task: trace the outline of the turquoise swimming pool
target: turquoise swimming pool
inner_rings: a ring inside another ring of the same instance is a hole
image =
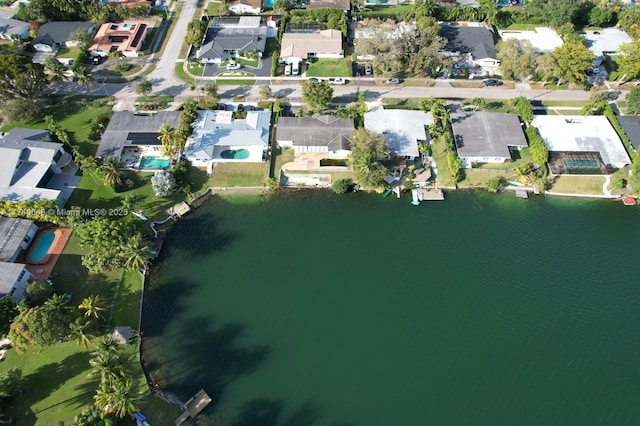
[[[146,156],[142,156],[140,160],[140,165],[138,166],[142,169],[167,169],[170,164],[170,160],[164,159],[157,157]]]
[[[51,246],[55,238],[54,232],[43,232],[37,239],[34,246],[28,254],[27,259],[28,263],[37,263],[42,261],[46,257]]]
[[[225,150],[220,153],[220,157],[224,159],[230,159],[239,160],[246,159],[249,157],[250,153],[248,150],[244,149],[241,149],[237,150]]]

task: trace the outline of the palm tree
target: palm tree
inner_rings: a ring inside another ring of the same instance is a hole
[[[122,184],[122,181],[119,162],[113,157],[108,157],[100,167],[99,169],[102,175],[105,184],[109,186],[114,187]]]
[[[121,377],[124,373],[125,362],[121,355],[114,351],[97,351],[92,359],[88,360],[91,367],[89,375],[91,377],[100,377],[101,382],[107,382],[111,379]]]
[[[65,295],[53,294],[49,299],[44,302],[44,306],[45,305],[49,311],[62,312],[64,308],[68,301]]]
[[[82,346],[86,349],[88,345],[94,337],[89,330],[92,325],[90,321],[84,321],[80,318],[77,318],[76,321],[70,323],[69,326],[71,330],[71,337],[75,339],[77,344]]]
[[[59,83],[64,81],[66,68],[62,63],[53,57],[49,57],[45,62],[45,67],[49,72],[49,79],[51,82],[55,82]]]
[[[111,335],[104,335],[94,340],[94,344],[98,350],[91,355],[95,355],[100,352],[115,353],[117,352],[117,344],[113,340]]]
[[[136,385],[134,380],[129,377],[120,377],[106,382],[101,383],[94,397],[94,405],[105,413],[113,413],[119,417],[122,418],[137,411],[135,404],[137,397],[135,391]]]
[[[162,145],[162,150],[163,154],[171,158],[177,155],[177,150],[175,142],[176,140],[176,130],[167,123],[163,123],[160,127],[158,131],[158,139]]]
[[[78,306],[79,309],[84,310],[84,317],[87,318],[93,317],[97,319],[104,318],[99,312],[107,310],[103,307],[105,302],[100,296],[96,295],[92,295],[82,300],[84,301]]]
[[[141,234],[138,233],[128,240],[126,244],[122,248],[122,256],[124,260],[124,265],[127,270],[146,270],[150,264],[152,255],[147,244],[143,243],[142,240]]]
[[[95,87],[95,83],[93,77],[90,72],[88,68],[80,66],[74,70],[76,81],[79,86],[83,86],[89,88]]]

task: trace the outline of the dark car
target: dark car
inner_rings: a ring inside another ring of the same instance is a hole
[[[491,86],[499,86],[503,85],[503,81],[496,79],[486,79],[482,81],[484,87]]]
[[[104,62],[105,58],[106,57],[99,55],[95,55],[97,56],[93,56],[92,61],[93,64],[96,65],[100,64],[100,63]]]

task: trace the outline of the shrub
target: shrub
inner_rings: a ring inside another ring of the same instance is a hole
[[[181,187],[185,184],[185,179],[189,171],[189,164],[186,160],[182,160],[175,164],[172,170],[173,175],[175,179],[177,186]]]
[[[487,189],[489,192],[496,193],[502,190],[506,185],[506,181],[504,177],[500,176],[496,176],[487,180],[486,185],[487,185]]]
[[[157,196],[163,196],[167,195],[175,190],[176,186],[176,180],[173,174],[170,171],[162,170],[161,171],[157,171],[151,179],[152,188],[154,192]]]
[[[349,192],[352,188],[352,183],[350,179],[340,179],[333,182],[331,187],[334,193],[339,194],[343,194]]]

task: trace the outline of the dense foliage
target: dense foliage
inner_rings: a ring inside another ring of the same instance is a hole
[[[165,196],[169,194],[175,190],[176,186],[176,181],[174,175],[170,171],[166,170],[161,170],[155,172],[151,179],[151,183],[154,193],[158,196]]]
[[[18,353],[29,351],[37,352],[60,341],[69,334],[69,309],[66,305],[66,299],[60,295],[54,295],[42,305],[30,308],[21,308],[20,312],[11,325],[9,335],[13,346]]]
[[[9,331],[11,323],[18,314],[19,313],[16,304],[12,298],[8,296],[0,298],[0,335],[6,335]]]
[[[528,126],[525,131],[529,144],[530,150],[532,157],[533,161],[537,164],[542,167],[547,163],[548,159],[548,150],[544,141],[538,132],[536,128],[532,126]]]
[[[330,108],[333,95],[333,88],[330,87],[327,81],[319,82],[308,80],[303,82],[302,87],[302,99],[309,111],[313,112],[322,113]]]
[[[34,119],[40,114],[41,108],[37,102],[43,91],[47,87],[48,82],[42,65],[32,63],[30,58],[10,53],[0,53],[0,100],[3,104],[1,108],[4,115],[16,115],[9,112],[18,113],[18,117],[8,117],[14,119]]]
[[[309,22],[316,22],[325,24],[327,29],[333,29],[340,30],[345,37],[347,35],[348,27],[347,29],[348,19],[344,12],[339,9],[323,8],[318,9],[304,9],[292,10],[290,13],[290,22],[295,24]]]
[[[187,32],[185,38],[185,42],[195,47],[200,47],[203,41],[207,27],[206,22],[196,19],[195,19],[188,23]]]
[[[496,47],[497,57],[501,62],[500,67],[502,76],[506,79],[524,80],[535,72],[536,62],[539,55],[528,40],[509,39],[499,42]]]
[[[530,102],[525,96],[519,96],[511,100],[514,110],[523,122],[528,123],[532,121],[534,117],[533,108]]]
[[[356,179],[362,186],[369,187],[380,187],[388,173],[386,168],[380,161],[388,156],[385,136],[375,133],[363,128],[358,128],[353,133],[350,140],[351,146],[351,156],[350,158]]]
[[[636,86],[626,95],[627,109],[628,114],[636,115],[640,115],[640,86]]]

